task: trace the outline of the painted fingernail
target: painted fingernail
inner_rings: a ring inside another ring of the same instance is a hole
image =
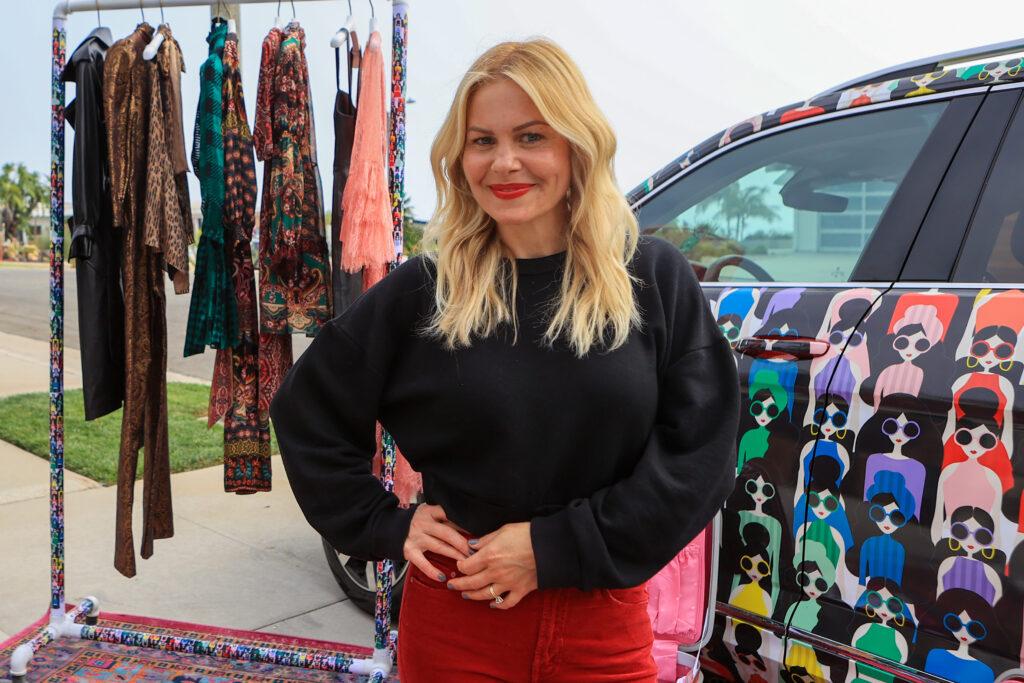
[[[437,576],[439,581],[445,581],[445,577],[446,578],[444,574],[439,572]]]
[[[461,595],[463,599],[469,599],[469,595],[467,593],[463,592]]]
[[[469,554],[471,556],[477,552],[476,550],[470,549]]]
[[[467,542],[472,546],[476,546],[478,543],[479,539],[471,539]]]
[[[455,588],[451,582],[448,582],[447,585],[448,589],[450,589],[454,590]]]

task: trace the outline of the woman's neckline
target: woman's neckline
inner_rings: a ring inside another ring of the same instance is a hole
[[[567,249],[559,252],[541,257],[529,258],[516,258],[515,260],[518,273],[523,274],[529,274],[549,272],[559,269],[564,263],[567,253]]]

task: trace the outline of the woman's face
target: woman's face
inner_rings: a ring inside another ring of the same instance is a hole
[[[851,347],[856,347],[863,343],[864,339],[864,333],[857,331],[852,327],[843,330],[841,324],[837,324],[832,330],[829,337],[830,344],[837,350],[842,350],[844,343]]]
[[[903,613],[904,607],[903,601],[898,597],[893,595],[888,589],[884,587],[876,591],[868,591],[865,609],[869,616],[876,616],[882,623],[886,623],[895,616]]]
[[[750,408],[750,412],[754,417],[757,424],[762,427],[766,426],[776,417],[780,414],[780,410],[773,397],[770,395],[762,399],[753,401]]]
[[[905,413],[901,413],[895,418],[890,417],[885,419],[881,426],[882,432],[887,436],[894,446],[899,446],[912,440],[917,438],[920,434],[920,426],[918,422],[909,419]]]
[[[967,552],[970,557],[980,551],[988,549],[994,540],[993,529],[984,526],[975,519],[971,518],[964,521],[953,523],[951,527],[951,535]]]
[[[740,335],[740,328],[738,316],[731,314],[718,320],[719,328],[728,341],[731,347],[735,348]]]
[[[817,491],[811,491],[808,495],[808,499],[809,505],[815,515],[820,519],[825,519],[838,509],[839,505],[839,501],[829,489]]]
[[[571,155],[569,142],[546,123],[532,100],[517,84],[505,77],[482,86],[470,97],[467,115],[467,131],[462,160],[462,168],[474,198],[485,212],[501,227],[519,226],[544,229],[563,228],[568,220],[566,197],[571,175]]]
[[[992,335],[986,338],[975,337],[970,350],[971,357],[987,371],[1000,363],[1008,364],[1012,362],[1015,350],[1015,343],[1003,339],[996,335]]]
[[[996,447],[999,438],[984,425],[979,425],[973,428],[960,427],[955,431],[954,436],[956,443],[960,445],[966,455],[973,460]]]
[[[931,344],[924,332],[919,329],[910,334],[898,334],[893,341],[893,347],[905,361],[911,361],[915,359],[930,348]]]
[[[808,571],[799,571],[797,574],[797,581],[809,599],[813,600],[825,593],[831,586],[821,573],[819,569],[815,568]]]
[[[900,512],[897,503],[892,501],[883,504],[879,503],[872,504],[869,510],[869,517],[883,534],[889,535],[906,524],[906,518],[902,512]]]
[[[756,506],[759,506],[768,500],[774,498],[775,494],[775,487],[769,482],[765,482],[763,476],[759,475],[754,479],[748,479],[745,485],[745,489],[748,494],[753,500]]]
[[[813,421],[820,429],[823,435],[827,438],[833,434],[845,429],[847,422],[847,413],[845,409],[834,403],[830,403],[822,408],[818,408],[813,415]]]
[[[740,562],[741,568],[752,582],[757,582],[771,574],[771,569],[767,558],[760,554],[753,555],[745,555],[741,557]]]
[[[945,626],[959,642],[969,645],[983,639],[987,636],[987,629],[983,622],[972,619],[970,614],[965,610],[961,610],[958,614],[952,612],[945,615],[943,621]]]

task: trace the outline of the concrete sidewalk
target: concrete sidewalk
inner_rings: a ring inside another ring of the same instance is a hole
[[[305,521],[294,500],[279,457],[273,457],[273,492],[244,496],[224,493],[222,466],[172,476],[175,536],[155,543],[153,556],[147,560],[136,557],[137,576],[128,580],[113,568],[115,489],[65,471],[65,599],[76,603],[83,595],[96,595],[101,610],[334,641],[373,647],[373,619],[350,603],[336,584],[326,564],[319,537]],[[44,615],[49,601],[49,462],[6,443],[0,441],[0,641]],[[49,342],[0,333],[0,395],[49,390]],[[65,389],[81,387],[80,357],[76,349],[65,348]],[[136,550],[141,540],[141,481],[136,484],[134,519]],[[169,372],[168,381],[203,381]]]

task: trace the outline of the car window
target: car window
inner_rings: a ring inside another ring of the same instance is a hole
[[[1024,192],[1024,163],[1020,155],[1024,153],[1024,109],[1018,106],[1013,121],[1001,147],[970,225],[954,274],[954,280],[961,282],[1024,283]]]
[[[751,141],[701,165],[644,203],[637,212],[642,232],[659,235],[679,246],[699,269],[720,262],[706,273],[705,281],[752,282],[772,280],[780,282],[846,282],[888,205],[948,103],[944,101],[874,111],[818,122]]]

